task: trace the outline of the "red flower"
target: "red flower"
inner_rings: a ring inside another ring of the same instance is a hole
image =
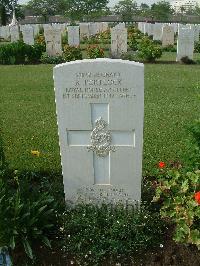
[[[195,193],[195,200],[199,205],[200,203],[200,191],[199,191]]]
[[[158,166],[160,167],[158,168],[163,168],[167,165],[165,163],[161,161],[162,162],[159,162]]]

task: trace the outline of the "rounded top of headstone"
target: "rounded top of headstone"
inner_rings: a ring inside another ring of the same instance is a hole
[[[72,61],[56,65],[54,68],[54,70],[58,69],[59,68],[71,65],[81,64],[90,63],[104,63],[123,64],[135,66],[144,68],[144,64],[142,63],[137,62],[133,61],[118,59],[102,58],[98,58],[96,59],[87,59]]]

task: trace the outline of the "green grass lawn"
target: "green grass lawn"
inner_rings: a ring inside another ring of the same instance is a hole
[[[0,66],[0,87],[1,103],[0,108],[3,140],[7,159],[13,169],[49,170],[61,171],[56,118],[54,96],[52,71],[53,65],[35,65],[33,66]],[[190,65],[158,64],[147,64],[145,67],[145,112],[144,135],[144,153],[143,170],[151,170],[155,163],[160,160],[166,161],[171,160],[182,160],[186,150],[186,140],[188,137],[187,128],[194,119],[199,117],[200,111],[200,103],[197,96],[200,92],[200,65]],[[41,157],[33,157],[30,150],[37,150],[41,152]]]

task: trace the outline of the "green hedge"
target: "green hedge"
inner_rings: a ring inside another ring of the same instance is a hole
[[[40,44],[30,45],[23,43],[25,42],[19,41],[17,42],[11,43],[3,45],[0,46],[0,64],[17,64],[34,63],[38,63],[40,60],[42,53],[43,51],[44,53],[44,46]]]

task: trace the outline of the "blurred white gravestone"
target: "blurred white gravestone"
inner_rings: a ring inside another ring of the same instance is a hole
[[[194,47],[194,29],[186,28],[179,28],[178,38],[177,43],[177,56],[176,61],[180,61],[182,57],[186,57],[186,56],[191,59],[193,59]]]
[[[51,56],[62,55],[62,51],[61,34],[61,30],[59,29],[54,28],[48,25],[44,27],[44,33],[46,45],[46,50],[47,54]]]
[[[126,203],[140,200],[141,194],[142,162],[143,136],[144,94],[144,69],[143,64],[133,62],[114,59],[96,59],[94,60],[85,60],[72,62],[59,65],[54,68],[54,79],[56,99],[57,118],[58,124],[60,148],[66,200],[74,203],[95,201],[118,202]]]
[[[79,26],[68,26],[68,42],[69,46],[78,46],[80,44],[79,31]]]
[[[122,54],[127,52],[127,29],[120,26],[117,26],[111,29],[111,51],[112,57],[117,58],[119,58]]]
[[[162,28],[163,24],[159,23],[155,23],[154,25],[153,32],[153,40],[161,41],[162,39]]]
[[[34,30],[32,26],[30,25],[25,25],[22,29],[23,39],[24,43],[31,45],[34,45]]]
[[[80,28],[80,39],[83,40],[85,38],[89,38],[90,35],[89,30],[89,23],[81,23],[79,24]]]
[[[90,36],[94,36],[99,33],[99,24],[97,23],[89,23],[89,34]]]
[[[15,42],[19,41],[20,38],[19,33],[19,29],[18,25],[14,26],[10,26],[10,30],[11,42]]]
[[[10,35],[10,29],[8,25],[6,26],[2,26],[1,29],[0,37],[6,40],[9,39]]]
[[[170,45],[174,45],[174,29],[173,27],[168,25],[164,25],[162,29],[162,46],[164,47]]]
[[[39,34],[40,30],[40,25],[39,24],[35,24],[31,26],[33,26],[34,34],[34,36],[37,36]]]

